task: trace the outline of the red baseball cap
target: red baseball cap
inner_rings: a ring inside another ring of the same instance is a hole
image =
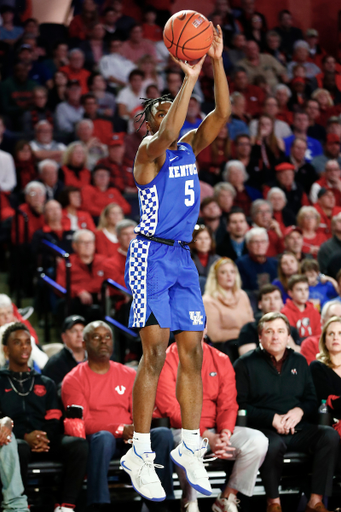
[[[300,83],[304,84],[306,83],[304,78],[302,77],[296,77],[292,79],[291,84]]]
[[[295,171],[295,169],[294,165],[288,162],[283,162],[275,167],[275,171],[278,172],[286,171],[287,170],[291,170]]]
[[[332,133],[328,133],[326,137],[326,143],[340,143],[340,137],[336,134]]]
[[[300,233],[301,234],[303,234],[302,230],[298,226],[292,225],[287,227],[284,232],[284,237],[286,237],[292,233],[292,232],[296,231]]]
[[[123,146],[124,144],[124,142],[125,132],[118,132],[120,133],[115,133],[110,140],[108,144],[109,147],[118,146]]]

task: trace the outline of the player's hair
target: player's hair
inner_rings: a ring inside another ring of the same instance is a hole
[[[23,330],[29,333],[30,334],[28,327],[24,324],[20,322],[16,322],[12,324],[11,324],[5,331],[2,338],[2,343],[3,345],[7,345],[8,341],[9,338],[12,333],[17,331],[19,330]]]
[[[145,121],[149,122],[152,116],[151,112],[152,108],[155,104],[164,102],[168,102],[172,103],[173,99],[171,95],[167,94],[160,97],[154,99],[140,98],[143,102],[142,106],[143,110],[137,114],[136,114],[134,118],[136,122],[140,122],[140,124],[137,130],[137,132],[139,131]]]

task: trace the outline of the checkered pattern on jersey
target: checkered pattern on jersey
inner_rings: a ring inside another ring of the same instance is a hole
[[[135,229],[135,233],[140,233],[146,236],[153,236],[155,233],[158,221],[159,201],[156,185],[152,187],[143,189],[139,189],[139,193],[140,209],[141,217],[139,225]]]
[[[146,320],[147,292],[147,285],[146,280],[147,276],[148,256],[149,248],[151,242],[134,239],[131,243],[130,248],[129,271],[129,284],[132,292],[133,298],[132,306],[133,310],[134,320],[133,327],[144,327]]]

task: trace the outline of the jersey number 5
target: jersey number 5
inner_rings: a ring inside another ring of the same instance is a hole
[[[193,205],[195,201],[194,184],[194,180],[187,180],[185,183],[185,196],[189,196],[190,197],[186,197],[184,202],[187,207],[189,207]]]

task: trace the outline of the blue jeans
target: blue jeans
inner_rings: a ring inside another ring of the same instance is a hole
[[[89,443],[89,451],[87,477],[87,504],[90,505],[96,503],[110,503],[110,495],[108,487],[107,476],[110,461],[114,456],[119,457],[123,455],[130,446],[124,443],[122,439],[116,439],[110,432],[103,430],[86,437]],[[151,430],[151,440],[152,448],[156,453],[155,463],[163,465],[165,469],[156,469],[162,485],[166,494],[166,499],[174,499],[172,475],[173,471],[173,465],[169,455],[174,446],[173,436],[170,429],[164,427],[160,427]]]
[[[20,470],[17,443],[16,438],[12,432],[12,441],[7,445],[3,445],[0,449],[0,476],[2,487],[3,500],[1,506],[3,512],[29,512],[27,498],[23,493],[24,491]]]

